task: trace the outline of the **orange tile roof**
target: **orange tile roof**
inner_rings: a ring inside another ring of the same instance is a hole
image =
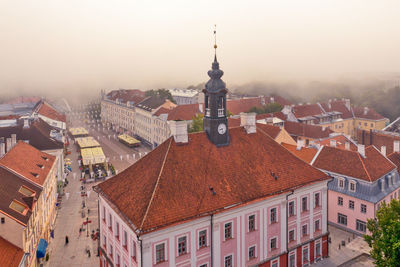
[[[354,117],[363,119],[376,120],[380,120],[385,119],[384,117],[377,112],[372,108],[356,107],[353,108],[354,113]],[[366,114],[365,112],[366,110]]]
[[[324,113],[320,106],[317,104],[308,104],[304,105],[298,105],[293,107],[293,112],[296,118],[300,118],[322,114]]]
[[[379,149],[381,149],[382,146],[386,146],[386,150],[387,154],[389,154],[393,153],[393,149],[394,141],[400,141],[400,136],[398,136],[394,134],[387,133],[379,131],[367,131],[358,129],[357,132],[357,137],[358,143],[363,144],[367,146],[369,145],[373,145]]]
[[[369,146],[365,148],[365,158],[361,156],[358,152],[331,147],[327,146],[323,146],[317,156],[313,164],[313,166],[323,170],[356,178],[371,182],[375,181],[384,175],[396,168],[394,164],[380,153],[374,146]]]
[[[387,156],[397,167],[399,171],[400,169],[400,153],[398,152],[394,152]]]
[[[42,102],[39,107],[38,112],[40,114],[46,117],[57,121],[66,122],[66,117],[65,115],[60,113],[52,107],[46,103],[44,102]]]
[[[326,112],[330,112],[335,111],[340,112],[342,113],[341,118],[345,119],[352,118],[353,118],[353,115],[352,108],[348,109],[346,106],[346,104],[345,100],[334,100],[330,102],[321,103],[321,104],[323,108]]]
[[[135,103],[133,104],[136,104],[142,101],[146,98],[145,94],[146,93],[142,91],[137,89],[120,89],[118,90],[114,90],[108,93],[107,96],[108,99],[114,101],[119,98],[125,105],[128,101]]]
[[[247,98],[227,101],[226,106],[227,104],[227,110],[233,114],[236,115],[240,114],[242,112],[249,112],[252,107],[262,107],[262,102],[260,97],[254,97],[252,98]]]
[[[179,105],[177,106],[168,113],[168,120],[191,120],[198,114],[203,114],[201,113],[199,108],[199,104],[188,104],[186,105]],[[201,106],[202,104],[204,108],[204,106],[202,103]]]
[[[285,130],[291,135],[296,137],[298,136],[302,136],[315,139],[327,138],[331,133],[335,132],[329,129],[330,128],[325,128],[318,125],[311,125],[303,123],[294,122],[290,121],[286,121],[284,125]]]
[[[14,267],[18,267],[24,255],[24,251],[20,248],[14,245],[2,237],[0,235],[0,266]]]
[[[229,128],[240,127],[241,122],[240,118],[235,118],[229,117],[228,120],[228,126]]]
[[[265,124],[257,123],[257,129],[259,129],[267,134],[274,139],[276,138],[281,131],[281,129],[280,127],[267,124]]]
[[[153,114],[156,116],[160,116],[162,114],[169,114],[172,110],[173,109],[169,109],[162,107],[161,107]]]
[[[23,141],[19,141],[5,156],[0,159],[0,165],[5,167],[21,175],[37,184],[42,185],[45,181],[48,175],[50,170],[55,162],[56,157],[38,150],[32,146],[28,144]]]
[[[311,162],[318,150],[316,148],[308,147],[303,147],[299,150],[297,150],[297,147],[298,146],[285,143],[282,143],[282,146],[286,148],[288,150],[293,154],[304,161],[308,163],[312,163]]]
[[[282,147],[269,136],[259,129],[254,134],[247,134],[243,127],[229,129],[230,142],[228,146],[218,148],[209,141],[205,132],[189,134],[189,142],[185,144],[177,144],[172,137],[167,140],[147,155],[116,176],[94,187],[97,192],[113,203],[119,211],[135,225],[139,234],[148,232],[177,223],[218,212],[231,205],[240,205],[272,196],[319,181],[328,179],[327,175],[307,164]]]
[[[269,118],[273,118],[275,117],[285,121],[286,120],[286,116],[281,112],[274,112],[274,113],[258,114],[256,115],[256,119],[259,120]]]
[[[343,135],[338,135],[330,137],[329,137],[325,139],[318,141],[315,143],[326,146],[330,146],[331,139],[332,140],[336,140],[336,147],[341,149],[345,149],[345,143],[348,142],[349,142],[350,146],[350,150],[355,151],[359,150],[358,149],[354,142],[345,136]]]

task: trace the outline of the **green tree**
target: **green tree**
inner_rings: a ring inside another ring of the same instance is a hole
[[[400,266],[400,201],[394,199],[387,206],[385,202],[377,212],[376,219],[368,219],[367,228],[370,232],[369,236],[364,234],[364,238],[371,248],[371,256],[375,261],[375,265],[381,267]]]
[[[193,118],[192,123],[192,124],[193,125],[189,126],[189,133],[198,132],[203,131],[203,119],[204,115],[202,114],[198,114]]]
[[[169,90],[162,88],[163,89],[153,90],[149,90],[145,92],[145,95],[148,96],[158,96],[164,99],[168,99],[172,102],[176,104],[176,103],[171,94]]]
[[[264,114],[268,113],[277,112],[281,111],[283,107],[279,103],[273,102],[275,103],[270,103],[265,105],[262,107],[257,107],[255,106],[250,109],[249,112],[254,112],[258,114]]]

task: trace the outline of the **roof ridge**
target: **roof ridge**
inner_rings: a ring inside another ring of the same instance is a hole
[[[366,174],[367,174],[368,177],[370,182],[372,182],[372,180],[370,176],[368,171],[367,170],[363,161],[359,153],[357,153],[358,156],[364,169]]]
[[[161,168],[153,191],[148,205],[142,221],[140,227],[141,230],[143,227],[143,225],[146,219],[151,205],[156,191],[158,187],[161,176],[167,157],[167,156],[169,152],[172,141],[172,138],[170,138],[170,142],[169,142],[167,150],[165,154],[165,156],[163,160]]]

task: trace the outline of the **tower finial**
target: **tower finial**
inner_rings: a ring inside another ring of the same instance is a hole
[[[215,61],[216,59],[216,53],[217,47],[216,32],[216,23],[214,26],[214,42],[215,56]]]

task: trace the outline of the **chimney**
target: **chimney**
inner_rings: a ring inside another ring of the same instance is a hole
[[[248,134],[252,133],[256,133],[256,113],[242,113],[244,112],[240,113],[240,122],[241,122],[240,126],[244,126],[245,129]]]
[[[26,118],[25,117],[24,122],[23,128],[29,128],[29,120],[30,119]]]
[[[5,154],[5,143],[3,142],[1,143],[0,144],[0,158],[4,156]]]
[[[6,149],[8,153],[10,151],[12,147],[12,143],[11,138],[7,138],[6,141],[6,146],[7,144]]]
[[[381,154],[384,156],[386,156],[386,146],[381,146]]]
[[[364,111],[363,114],[366,115],[367,115],[368,111],[368,107],[364,107]]]
[[[11,146],[14,147],[15,146],[17,141],[16,140],[16,134],[11,134]]]
[[[170,121],[170,128],[172,136],[173,136],[176,143],[188,143],[188,134],[187,125],[186,121]]]
[[[396,141],[395,139],[393,147],[393,152],[400,152],[400,143],[397,139]]]
[[[265,103],[265,99],[264,96],[261,96],[260,98],[261,102],[261,106],[262,104],[263,106],[267,103]]]
[[[306,140],[301,139],[297,139],[297,148],[295,149],[300,150],[301,150],[302,146],[303,148],[305,143],[304,141]]]
[[[270,98],[271,103],[274,103],[275,101],[274,97],[273,96],[271,97]]]
[[[336,147],[336,140],[335,139],[331,139],[330,142],[330,146],[332,147]]]
[[[350,142],[346,141],[345,144],[345,150],[350,150]]]
[[[203,104],[201,103],[199,103],[199,112],[203,113]]]
[[[365,158],[365,146],[361,144],[358,144],[358,152],[361,156]]]
[[[345,104],[346,108],[350,111],[351,108],[350,103],[350,99],[344,99]]]

